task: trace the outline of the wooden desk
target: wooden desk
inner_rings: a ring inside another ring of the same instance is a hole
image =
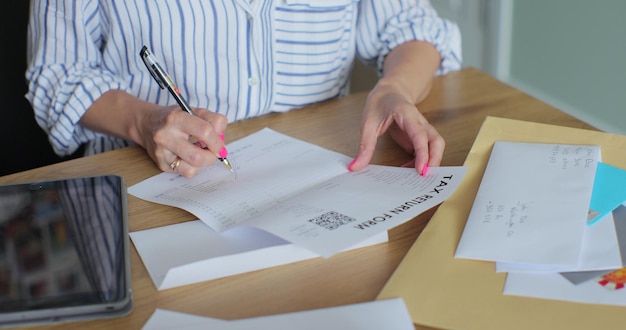
[[[77,329],[88,327],[92,329],[139,329],[157,308],[227,319],[234,319],[328,307],[374,300],[405,254],[434,213],[433,209],[392,230],[389,243],[338,254],[329,259],[320,258],[162,291],[156,290],[136,251],[131,248],[132,282],[134,294],[134,311],[129,316],[116,319],[71,323],[49,328]],[[486,115],[591,129],[592,127],[537,100],[475,69],[465,69],[436,79],[431,95],[418,107],[446,139],[447,145],[442,165],[458,165],[462,164]],[[233,141],[266,126],[278,131],[351,156],[355,156],[358,144],[361,113],[367,94],[357,94],[281,114],[272,114],[232,124],[226,133],[226,141]],[[141,148],[132,147],[1,177],[0,183],[114,173],[123,176],[129,186],[158,173],[157,169]],[[194,218],[191,214],[175,208],[151,203],[129,196],[129,228],[133,231],[186,221]],[[400,165],[411,158],[385,136],[380,139],[373,163],[389,165]]]

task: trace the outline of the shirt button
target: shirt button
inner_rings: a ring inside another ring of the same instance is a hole
[[[258,84],[258,82],[257,78],[253,77],[249,77],[248,79],[248,83],[250,86],[254,86]]]
[[[253,16],[250,14],[246,14],[247,19],[251,21],[252,19],[253,21]]]

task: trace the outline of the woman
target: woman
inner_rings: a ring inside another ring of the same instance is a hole
[[[31,19],[29,25],[29,64],[26,75],[29,85],[27,97],[33,106],[38,123],[47,133],[56,153],[66,156],[85,143],[88,155],[136,143],[143,147],[161,170],[178,172],[185,177],[193,177],[203,167],[213,164],[224,145],[221,139],[228,123],[276,111],[285,111],[346,94],[353,61],[356,56],[366,64],[377,65],[381,78],[369,94],[364,110],[358,153],[349,170],[360,170],[369,163],[375,148],[377,137],[387,131],[408,152],[416,156],[410,166],[423,173],[427,166],[438,166],[446,143],[415,106],[428,94],[434,75],[461,68],[460,34],[457,25],[439,17],[427,0],[281,0],[99,1],[93,0],[61,1],[31,0]],[[167,92],[159,89],[139,57],[139,50],[146,44],[169,73],[198,116],[191,116],[180,110]],[[189,142],[191,136],[198,140],[206,149]]]

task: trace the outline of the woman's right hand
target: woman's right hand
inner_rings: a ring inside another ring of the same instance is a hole
[[[224,146],[223,137],[227,124],[227,117],[198,107],[194,109],[196,116],[191,115],[183,111],[177,106],[160,107],[151,112],[143,123],[142,145],[159,168],[164,171],[177,172],[188,179],[195,176],[202,168],[213,165]]]
[[[193,177],[204,167],[214,164],[220,152],[224,147],[223,136],[228,122],[225,116],[205,109],[195,108],[196,116],[191,115],[181,109],[178,105],[162,106],[139,99],[121,90],[113,90],[105,93],[94,102],[81,118],[80,125],[91,130],[104,134],[112,135],[134,142],[143,147],[160,170],[168,172],[177,172],[187,178]]]

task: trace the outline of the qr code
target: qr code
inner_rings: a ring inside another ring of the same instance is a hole
[[[315,218],[308,220],[310,222],[325,228],[325,229],[332,230],[336,229],[340,226],[350,223],[356,220],[356,219],[339,213],[334,211],[330,211]]]

